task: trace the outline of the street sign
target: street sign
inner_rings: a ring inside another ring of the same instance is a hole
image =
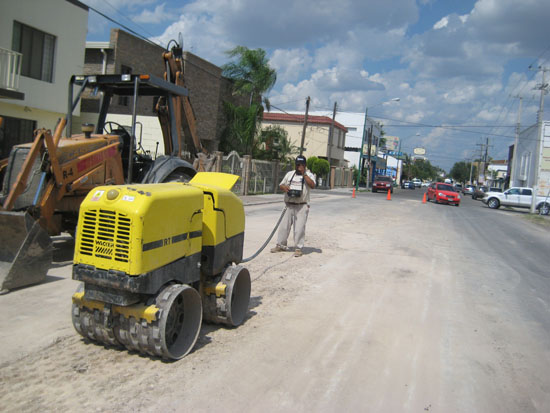
[[[403,153],[402,152],[390,150],[389,152],[388,150],[388,155],[393,156],[399,157],[403,156]]]
[[[425,148],[419,147],[413,149],[413,153],[416,155],[425,155],[426,153],[426,152]]]
[[[393,151],[397,150],[399,146],[399,137],[385,135],[384,137],[386,140],[386,148]]]

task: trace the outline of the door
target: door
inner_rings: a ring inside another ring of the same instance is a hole
[[[520,192],[519,200],[520,206],[525,207],[530,207],[532,202],[532,190],[528,188],[522,188]]]
[[[518,188],[511,188],[503,193],[504,197],[503,198],[503,202],[500,202],[504,205],[515,207],[520,206],[520,189]]]

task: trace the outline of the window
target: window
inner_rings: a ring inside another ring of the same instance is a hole
[[[0,114],[3,118],[3,122],[0,128],[0,160],[8,157],[11,150],[12,146],[23,143],[32,142],[33,138],[33,132],[36,128],[36,121],[24,119],[15,118],[4,116]]]
[[[130,100],[128,96],[119,96],[118,101],[119,105],[124,106],[129,106],[129,104]],[[121,65],[121,74],[130,74],[133,72],[132,71],[131,67],[123,65]]]
[[[18,22],[14,20],[13,32],[12,49],[23,54],[22,61],[21,74],[24,76],[48,82],[53,82],[53,74],[56,37]]]
[[[531,154],[530,152],[522,155],[521,162],[519,177],[517,177],[521,180],[526,180],[529,173],[531,158]]]
[[[531,189],[522,189],[521,191],[521,195],[525,195],[530,196],[532,195],[532,193]]]

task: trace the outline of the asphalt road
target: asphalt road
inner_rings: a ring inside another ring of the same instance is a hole
[[[74,333],[70,320],[70,296],[76,285],[70,278],[70,265],[65,261],[51,271],[47,283],[15,291],[0,297],[0,347],[0,404],[5,411],[34,411],[87,409],[102,411],[324,411],[550,412],[550,353],[548,349],[550,329],[550,229],[526,219],[526,212],[489,209],[479,202],[466,197],[460,207],[421,203],[423,190],[395,190],[390,202],[384,193],[359,193],[352,199],[350,190],[313,193],[303,257],[294,258],[291,253],[271,254],[267,249],[247,265],[253,280],[249,317],[243,325],[233,330],[204,325],[195,350],[181,361],[169,363],[87,343]],[[247,202],[244,257],[252,255],[270,233],[283,207],[278,197],[268,196]]]

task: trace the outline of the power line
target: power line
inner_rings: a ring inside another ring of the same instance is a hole
[[[373,118],[379,119],[390,120],[395,122],[399,122],[418,127],[437,128],[445,129],[449,129],[455,131],[473,134],[479,134],[493,136],[508,138],[513,139],[513,136],[495,134],[484,132],[480,132],[468,130],[464,130],[460,129],[460,126],[444,125],[434,125],[418,123],[405,121],[386,117],[378,116],[373,116]]]
[[[113,9],[116,13],[129,22],[134,25],[141,29],[141,30],[147,34],[152,37],[154,37],[154,35],[146,30],[146,29],[127,17],[126,16],[126,15],[112,5],[109,1],[105,0],[102,0],[103,2]]]
[[[118,25],[126,30],[132,34],[153,45],[158,46],[160,46],[158,44],[152,41],[139,33],[119,22],[107,15],[92,7],[88,5],[89,9],[100,15],[113,23]]]

